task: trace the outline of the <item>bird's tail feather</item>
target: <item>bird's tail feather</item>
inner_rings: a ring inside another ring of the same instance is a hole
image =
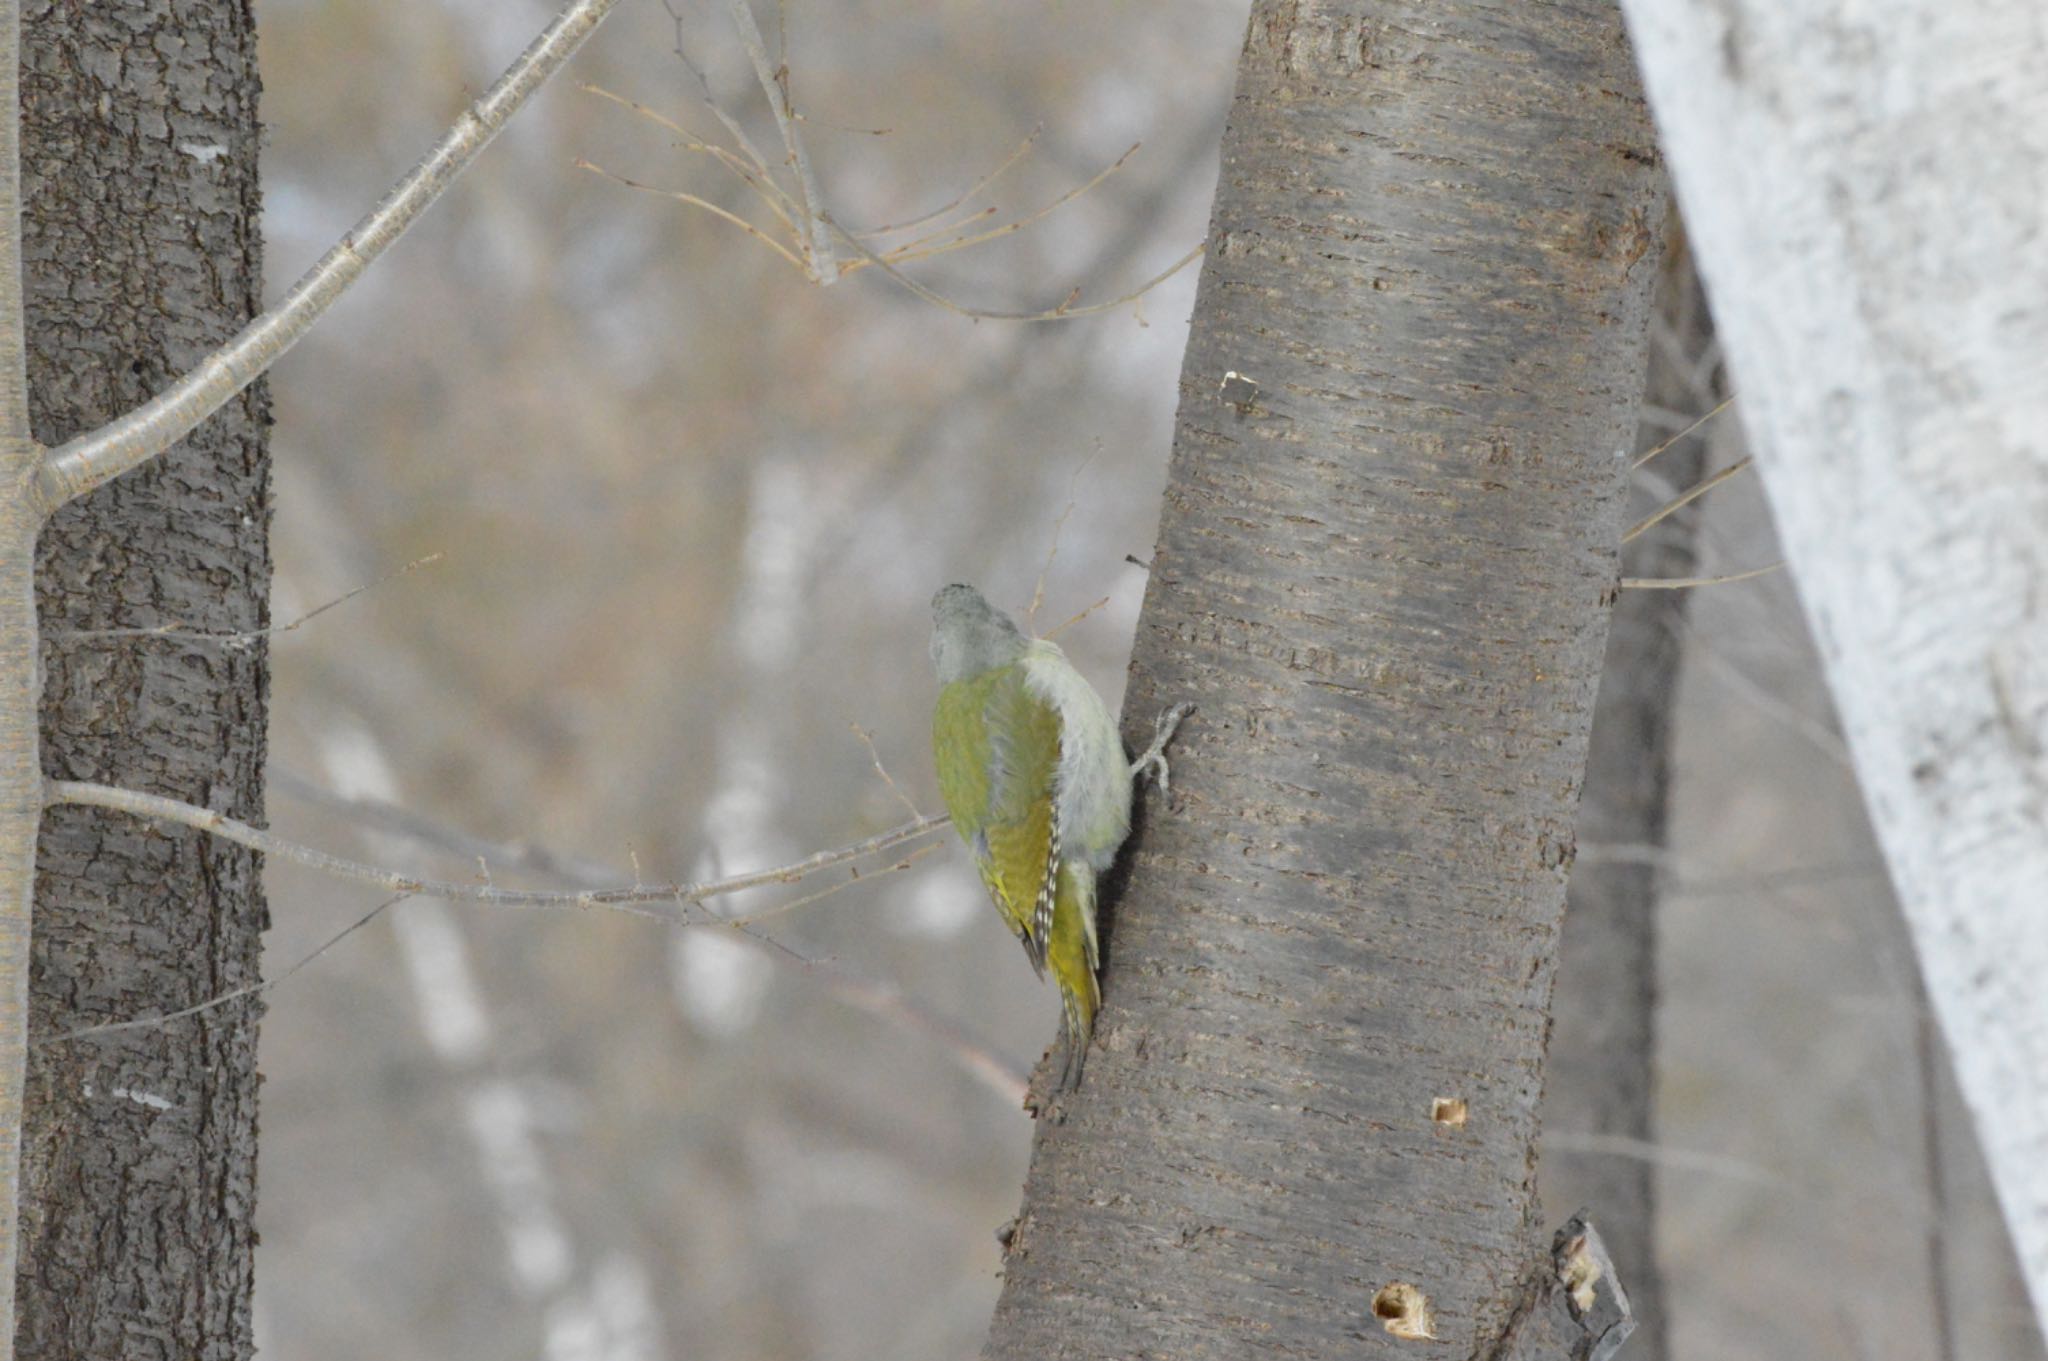
[[[1069,862],[1062,866],[1047,961],[1060,987],[1063,1007],[1063,1029],[1066,1051],[1061,1090],[1071,1089],[1079,1083],[1100,999],[1097,976],[1098,956],[1095,919],[1095,875],[1088,865]]]

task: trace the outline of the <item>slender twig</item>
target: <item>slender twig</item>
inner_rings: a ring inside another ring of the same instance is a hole
[[[945,310],[974,319],[1032,322],[1064,320],[1111,311],[1133,303],[1201,256],[1206,248],[1206,243],[1198,245],[1155,276],[1125,295],[1102,302],[1076,306],[1072,297],[1055,307],[1032,313],[1002,312],[969,307],[951,300],[899,270],[836,222],[828,213],[821,217],[842,241],[864,259],[914,295]]]
[[[946,205],[905,222],[848,234],[826,210],[795,124],[803,120],[789,99],[787,63],[771,68],[748,0],[728,0],[728,6],[785,140],[785,158],[796,180],[794,197],[777,182],[773,171],[738,121],[715,100],[705,75],[682,51],[682,17],[672,0],[662,0],[677,28],[676,55],[698,80],[705,105],[732,136],[739,152],[700,141],[678,123],[649,107],[587,83],[580,88],[630,110],[681,138],[679,149],[711,155],[756,193],[791,235],[787,246],[738,214],[687,191],[665,189],[627,177],[582,159],[575,164],[626,186],[702,208],[757,239],[814,282],[827,285],[870,265],[881,266],[914,292],[951,310],[997,319],[1048,320],[1092,313],[1136,301],[1146,289],[1106,304],[1075,309],[1076,289],[1062,305],[1038,316],[1012,316],[964,308],[890,270],[893,264],[924,259],[979,245],[1022,230],[1083,195],[1123,169],[1140,147],[1137,143],[1091,179],[1018,219],[982,231],[969,230],[973,223],[998,211],[990,205],[959,221],[943,221],[1021,159],[1038,135],[1036,128],[1019,149]],[[877,252],[861,243],[934,222],[943,225]],[[857,257],[842,262],[829,248],[832,236],[845,237]]]
[[[1081,622],[1091,615],[1109,604],[1111,597],[1105,596],[1048,631],[1043,637],[1047,640],[1055,639],[1067,629]]]
[[[594,84],[584,83],[579,89],[625,108],[684,139],[676,145],[681,150],[709,154],[757,195],[794,236],[797,230],[793,213],[799,211],[794,203],[773,179],[766,166],[751,156],[736,153],[724,147],[698,139],[683,126],[648,106],[616,94]],[[580,159],[577,165],[610,174]],[[802,263],[791,257],[801,270]]]
[[[850,1005],[928,1036],[948,1051],[962,1066],[1013,1107],[1022,1105],[1028,1092],[1028,1074],[951,1020],[923,1009],[893,986],[850,973],[835,962],[830,967],[796,954],[792,961],[808,975],[814,975],[836,997]]]
[[[603,168],[579,157],[574,163],[577,168],[594,172],[626,187],[664,197],[700,208],[732,224],[771,249],[800,271],[807,269],[802,260],[783,245],[743,218],[727,209],[686,191],[672,190],[634,180]]]
[[[740,925],[754,923],[784,915],[810,905],[841,891],[862,879],[861,870],[856,866],[850,869],[848,879],[804,895],[751,910],[743,914],[719,916],[716,921]],[[941,849],[941,843],[933,842],[917,848],[878,868],[877,874],[903,872],[928,855]]]
[[[941,1046],[998,1097],[1010,1103],[1021,1103],[1027,1092],[1028,1074],[949,1018],[928,1011],[890,985],[849,971],[835,961],[829,965],[794,951],[782,943],[734,924],[729,940],[757,950],[776,963],[795,967],[807,978],[848,1005],[925,1036]],[[210,997],[201,1002],[160,1015],[96,1024],[61,1032],[43,1043],[55,1043],[111,1033],[155,1028],[211,1011],[239,1000],[263,995],[300,972],[412,895],[400,894],[384,901],[312,949],[277,976]]]
[[[1767,1186],[1787,1186],[1789,1182],[1768,1168],[1750,1161],[1708,1151],[1681,1148],[1623,1135],[1546,1130],[1542,1137],[1544,1150],[1584,1154],[1624,1157],[1660,1166],[1715,1175]]]
[[[700,87],[702,101],[717,120],[733,137],[744,156],[767,182],[773,185],[773,177],[768,162],[745,131],[744,127],[716,101],[704,72],[688,59],[681,46],[680,29],[675,55],[695,77]],[[792,213],[801,216],[802,208],[779,186],[774,186],[776,195],[789,205]],[[801,235],[792,219],[786,218],[793,232],[801,242]]]
[[[1017,232],[1079,198],[1122,169],[1141,147],[1135,143],[1115,161],[1092,178],[1031,213],[995,228],[947,241],[922,249],[905,248],[887,253],[885,258],[893,262],[908,262],[990,241]]]
[[[882,252],[884,258],[893,261],[911,257],[913,253],[956,233],[961,233],[973,223],[996,215],[1000,210],[994,205],[987,205],[946,224],[934,227],[904,242],[899,243]],[[849,261],[843,272],[851,272],[865,265],[865,261]],[[864,240],[875,236],[874,231],[860,232]],[[930,253],[938,254],[949,248],[941,247]]]
[[[1640,468],[1714,419],[1732,406],[1737,399],[1732,394],[1678,432],[1639,456],[1631,467]]]
[[[960,1023],[926,1008],[888,983],[864,976],[837,960],[818,960],[741,925],[728,938],[780,966],[799,969],[806,981],[850,1006],[927,1036],[1006,1102],[1021,1102],[1029,1075],[968,1032]],[[308,800],[377,831],[399,835],[424,849],[484,860],[565,882],[600,883],[619,876],[613,868],[525,843],[507,844],[487,841],[427,817],[378,800],[348,799],[291,772],[272,770],[272,785],[292,795]]]
[[[412,895],[400,894],[383,901],[339,932],[329,938],[274,977],[211,997],[201,1002],[160,1015],[91,1025],[64,1031],[40,1043],[59,1042],[103,1034],[156,1027],[210,1011],[238,1000],[260,996],[301,971],[339,944]]]
[[[426,849],[470,859],[482,856],[501,870],[592,886],[605,884],[622,877],[611,866],[594,859],[571,857],[525,842],[505,843],[476,836],[382,799],[344,796],[292,768],[273,763],[265,777],[269,791],[314,805],[371,831],[400,837]],[[634,882],[640,881],[636,856],[632,861]]]
[[[1675,512],[1717,486],[1738,475],[1753,463],[1753,456],[1745,456],[1694,485],[1665,503],[1625,532],[1621,541],[1626,545]]]
[[[85,630],[61,630],[45,633],[46,640],[69,643],[121,639],[162,637],[246,647],[258,641],[292,632],[321,615],[393,580],[409,574],[416,569],[442,560],[444,554],[437,552],[414,561],[375,580],[356,587],[301,614],[284,624],[265,629],[240,631],[211,631],[191,629],[176,621],[156,626]]]
[[[1664,847],[1643,843],[1581,842],[1575,864],[1581,867],[1604,865],[1640,865],[1654,869],[1665,878],[1661,888],[1667,895],[1691,897],[1726,897],[1860,881],[1884,876],[1883,863],[1873,860],[1786,866],[1747,874],[1716,877],[1709,871]]]
[[[1024,159],[1042,132],[1042,126],[1034,128],[1008,157],[954,198],[938,208],[900,222],[867,229],[859,234],[866,239],[893,234],[934,223],[947,216],[986,190],[1008,171]]]
[[[709,898],[796,880],[926,835],[951,821],[943,814],[923,817],[850,845],[821,852],[784,866],[711,881],[564,891],[514,889],[479,883],[429,879],[354,861],[290,841],[205,808],[164,797],[93,783],[45,780],[45,805],[74,804],[107,808],[146,819],[192,827],[274,857],[394,893],[487,903],[502,907],[604,908],[626,911],[664,921],[734,923],[752,919],[748,915],[718,916],[690,912]]]
[[[812,274],[818,283],[829,285],[838,279],[839,267],[829,234],[824,228],[824,202],[799,132],[789,94],[786,62],[778,68],[771,63],[749,0],[728,0],[728,11],[772,111],[783,140],[786,156],[797,182],[799,204],[803,211],[803,239]]]
[[[1785,698],[1776,687],[1754,677],[1741,659],[1726,652],[1720,640],[1696,627],[1674,623],[1672,630],[1676,642],[1691,655],[1697,656],[1758,711],[1789,729],[1845,772],[1853,768],[1849,750],[1840,733],[1827,722],[1808,713]]]
[[[570,58],[618,0],[570,0],[555,20],[472,107],[464,112],[436,147],[272,308],[155,398],[106,425],[50,451],[37,483],[46,507],[53,508],[162,453],[267,370],[446,189],[542,83]]]
[[[857,723],[850,723],[850,727],[866,747],[874,769],[913,820],[922,817],[913,802],[888,772],[880,757],[878,749],[871,735]]]
[[[1078,461],[1069,473],[1066,500],[1052,527],[1046,556],[1036,579],[1032,596],[1026,611],[1027,631],[1035,635],[1035,618],[1044,598],[1046,579],[1056,561],[1065,527],[1077,505],[1076,489],[1079,479],[1093,461],[1094,451],[1089,456]]]
[[[1665,578],[1622,578],[1620,584],[1623,589],[1682,589],[1738,582],[1753,579],[1782,569],[1787,564],[1779,562],[1750,570],[1717,576]]]

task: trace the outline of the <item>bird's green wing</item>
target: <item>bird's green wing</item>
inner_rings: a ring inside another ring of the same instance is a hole
[[[1055,874],[1059,852],[1053,793],[1060,752],[1060,718],[1057,710],[1027,688],[1023,668],[1008,666],[942,687],[934,719],[934,748],[942,796],[998,909],[1024,945],[1034,965],[1042,974],[1053,913]]]

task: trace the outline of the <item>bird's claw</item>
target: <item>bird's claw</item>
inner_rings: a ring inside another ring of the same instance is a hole
[[[1170,767],[1165,755],[1165,750],[1175,734],[1180,724],[1195,707],[1192,703],[1184,702],[1175,705],[1161,713],[1155,724],[1155,734],[1152,743],[1131,763],[1130,770],[1134,779],[1155,778],[1162,796],[1170,796]]]

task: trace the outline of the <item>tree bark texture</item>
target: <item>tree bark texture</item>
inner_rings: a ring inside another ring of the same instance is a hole
[[[1579,861],[1572,873],[1562,939],[1543,1121],[1544,1131],[1650,1140],[1653,1136],[1659,869],[1651,857],[1623,853]],[[1595,709],[1579,828],[1580,840],[1629,851],[1661,848],[1665,842],[1672,731],[1687,590],[1625,591],[1615,607]],[[1629,1361],[1663,1361],[1667,1323],[1655,1255],[1655,1167],[1645,1160],[1544,1145],[1548,1207],[1559,1218],[1584,1205],[1595,1216],[1630,1297],[1639,1326],[1628,1342]],[[1711,319],[1688,255],[1679,249],[1666,262],[1658,307],[1665,345],[1652,347],[1646,390],[1649,402],[1672,413],[1704,412],[1723,396],[1711,378],[1697,391],[1692,371],[1712,342]],[[1692,515],[1682,512],[1664,520],[1623,549],[1623,576],[1652,578],[1691,576],[1696,566]],[[1704,434],[1676,442],[1650,465],[1634,499],[1632,514],[1648,514],[1672,492],[1695,484],[1703,463]],[[1636,448],[1650,448],[1668,437],[1668,430],[1645,425],[1636,434]]]
[[[42,830],[35,907],[18,1348],[26,1358],[221,1358],[249,1356],[256,1110],[256,1008],[246,1002],[161,1027],[66,1040],[67,1029],[178,1009],[256,979],[265,911],[254,854],[204,836],[70,807],[51,810]],[[144,0],[114,5],[59,2],[29,4],[23,27],[25,259],[34,433],[50,445],[104,422],[163,386],[253,315],[261,292],[254,22],[246,3]],[[189,631],[238,631],[265,627],[269,583],[266,400],[259,388],[234,402],[163,459],[60,511],[41,537],[37,586],[44,630],[43,761],[49,775],[133,786],[260,821],[267,649],[182,637],[91,636],[94,631],[175,624]]]
[[[1399,1281],[1426,1295],[1447,1355],[1492,1355],[1551,1270],[1532,1172],[1549,998],[1593,700],[1617,578],[1616,544],[1662,229],[1663,183],[1617,9],[1600,0],[1538,6],[1258,1],[1250,19],[1190,340],[1160,535],[1131,666],[1127,737],[1176,700],[1199,704],[1177,743],[1172,808],[1149,804],[1108,942],[1100,1037],[1082,1089],[1042,1121],[987,1354],[998,1358],[1415,1355],[1374,1316],[1375,1294]]]

